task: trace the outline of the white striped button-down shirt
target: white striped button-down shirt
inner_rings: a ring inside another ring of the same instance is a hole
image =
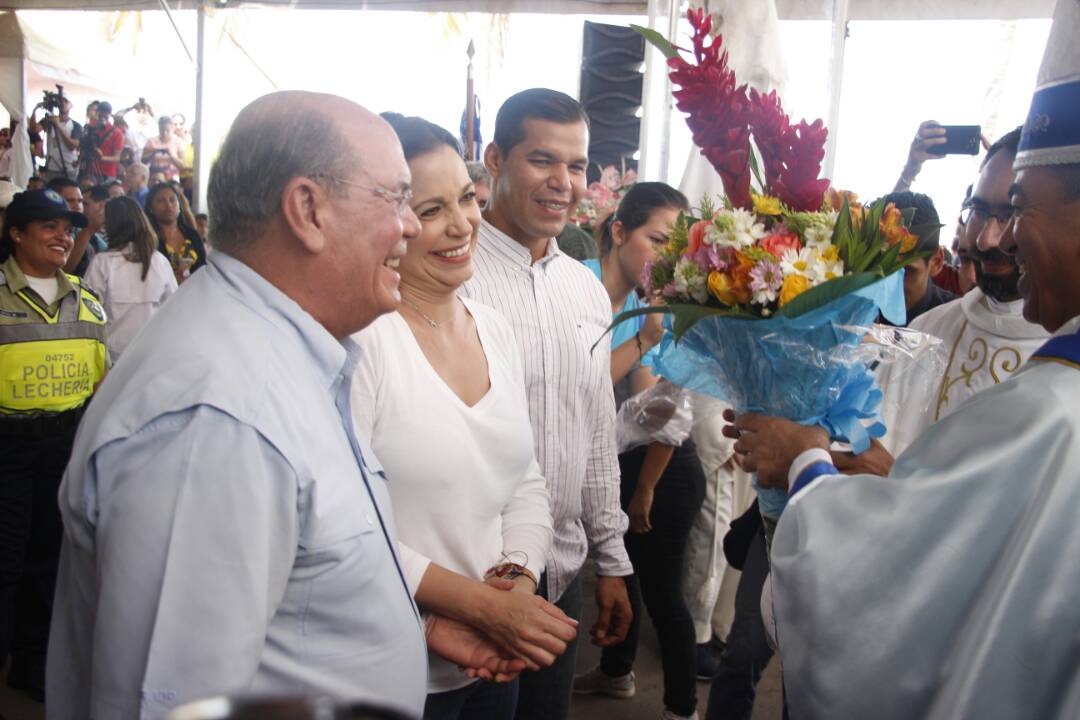
[[[620,477],[615,438],[615,408],[610,373],[610,342],[598,342],[611,320],[611,305],[606,292],[591,270],[560,251],[552,238],[544,256],[534,264],[529,250],[485,221],[480,228],[472,279],[463,286],[462,293],[498,309],[510,322],[523,352],[524,374],[537,458],[548,483],[555,535],[546,563],[548,597],[554,602],[577,575],[589,550],[602,576],[627,576],[633,571],[622,540],[629,521],[620,506]]]

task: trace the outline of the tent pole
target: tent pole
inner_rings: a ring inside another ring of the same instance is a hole
[[[830,98],[827,125],[829,131],[825,151],[825,155],[822,171],[822,177],[832,178],[834,174],[839,125],[842,84],[849,12],[849,0],[833,0],[833,19],[829,73],[829,90]]]
[[[196,213],[207,212],[206,193],[209,171],[209,164],[204,152],[206,132],[205,125],[205,104],[204,100],[206,59],[206,8],[204,3],[200,2],[197,11],[196,84],[195,92],[196,106],[192,141],[194,146],[193,197]]]

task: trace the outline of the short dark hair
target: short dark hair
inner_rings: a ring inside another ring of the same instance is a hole
[[[422,118],[414,116],[406,116],[392,112],[385,112],[380,115],[393,129],[402,147],[404,155],[407,161],[426,154],[442,146],[447,146],[453,149],[457,154],[461,156],[461,146],[457,139],[449,132],[443,128]]]
[[[494,133],[494,142],[502,154],[508,154],[512,148],[524,140],[525,136],[524,122],[529,119],[538,119],[563,124],[582,122],[589,128],[589,118],[582,105],[576,100],[564,93],[545,88],[532,88],[520,92],[507,99],[500,108],[497,114]]]
[[[980,164],[980,171],[984,168],[995,154],[1003,150],[1008,150],[1014,157],[1017,152],[1022,130],[1022,126],[1010,131],[1001,137],[990,146]]]
[[[688,210],[689,206],[687,199],[680,191],[662,182],[642,182],[634,185],[621,200],[617,208],[599,226],[596,233],[596,238],[600,248],[601,256],[605,256],[611,251],[614,241],[611,228],[614,221],[619,220],[625,232],[631,232],[646,224],[655,210],[667,208],[675,208],[681,210]]]
[[[54,178],[47,183],[47,189],[60,193],[63,188],[71,187],[80,188],[79,183],[64,176],[60,176]]]
[[[914,209],[911,226],[930,225],[938,225],[931,231],[925,232],[920,235],[915,249],[919,251],[935,251],[940,245],[940,219],[932,200],[926,195],[909,191],[891,193],[881,198],[887,203],[893,203],[899,210]]]
[[[102,184],[91,187],[86,193],[86,197],[96,202],[105,202],[109,200],[109,195],[108,184]]]

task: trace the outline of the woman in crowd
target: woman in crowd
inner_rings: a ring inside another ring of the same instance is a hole
[[[194,226],[189,223],[182,212],[180,195],[169,183],[160,183],[151,188],[146,201],[147,214],[158,241],[158,250],[166,256],[173,270],[177,283],[181,284],[195,271],[206,264],[206,251],[202,240]]]
[[[446,131],[420,118],[387,115],[403,146],[412,177],[412,210],[420,220],[420,236],[410,240],[399,267],[402,302],[399,312],[384,315],[354,337],[363,350],[353,386],[353,411],[359,434],[368,438],[388,476],[407,582],[421,608],[467,622],[535,669],[552,663],[575,635],[575,622],[534,593],[553,535],[548,493],[535,457],[519,351],[508,323],[491,308],[457,296],[458,287],[472,276],[471,260],[481,219],[474,189],[455,138]],[[512,719],[516,703],[517,683],[493,684],[470,679],[451,663],[431,657],[425,718]]]
[[[692,440],[676,447],[655,442],[620,454],[621,502],[630,519],[630,530],[624,540],[636,574],[626,580],[634,615],[626,641],[603,650],[600,666],[575,679],[575,692],[630,697],[634,692],[633,666],[640,626],[642,600],[654,625],[660,645],[664,682],[664,718],[696,718],[696,640],[693,621],[682,594],[682,577],[687,537],[704,498],[705,477]],[[649,182],[635,184],[597,231],[602,258],[586,261],[607,289],[615,314],[642,306],[635,292],[646,264],[656,256],[656,249],[666,244],[679,212],[688,208],[684,195],[664,183]],[[663,334],[659,315],[646,315],[616,326],[612,339],[612,374],[617,405],[658,383],[658,378],[651,373],[652,355]]]
[[[117,361],[130,342],[163,303],[178,287],[169,262],[164,255],[157,251],[157,238],[146,216],[136,201],[127,197],[118,197],[105,203],[105,228],[109,249],[94,256],[85,275],[87,284],[101,294],[108,317],[109,340],[108,345],[113,362]]]
[[[7,671],[7,685],[23,690],[39,701],[43,700],[45,656],[62,532],[57,495],[82,413],[107,369],[106,317],[97,298],[80,283],[79,277],[62,272],[74,245],[70,228],[88,225],[86,215],[69,210],[59,194],[49,189],[17,193],[6,209],[0,239],[0,526],[0,666],[13,656]]]

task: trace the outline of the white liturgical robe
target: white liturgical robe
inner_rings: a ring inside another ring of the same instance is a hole
[[[919,370],[914,361],[902,360],[881,366],[877,379],[884,393],[882,412],[887,431],[881,442],[894,455],[900,454],[931,424],[949,415],[973,394],[1009,378],[1049,336],[1045,329],[1024,319],[1022,315],[1022,300],[1004,303],[991,300],[977,287],[961,298],[934,308],[915,319],[909,328],[943,339],[949,361],[941,375],[930,375]]]
[[[946,720],[1000,718],[1074,719],[1080,717],[1080,524],[1080,364],[1034,358],[1010,379],[976,394],[919,438],[899,457],[889,477],[835,475],[831,467],[823,474],[803,473],[778,526],[772,547],[773,597],[791,715],[795,719]],[[1054,338],[1078,333],[1079,316],[1060,329]]]

